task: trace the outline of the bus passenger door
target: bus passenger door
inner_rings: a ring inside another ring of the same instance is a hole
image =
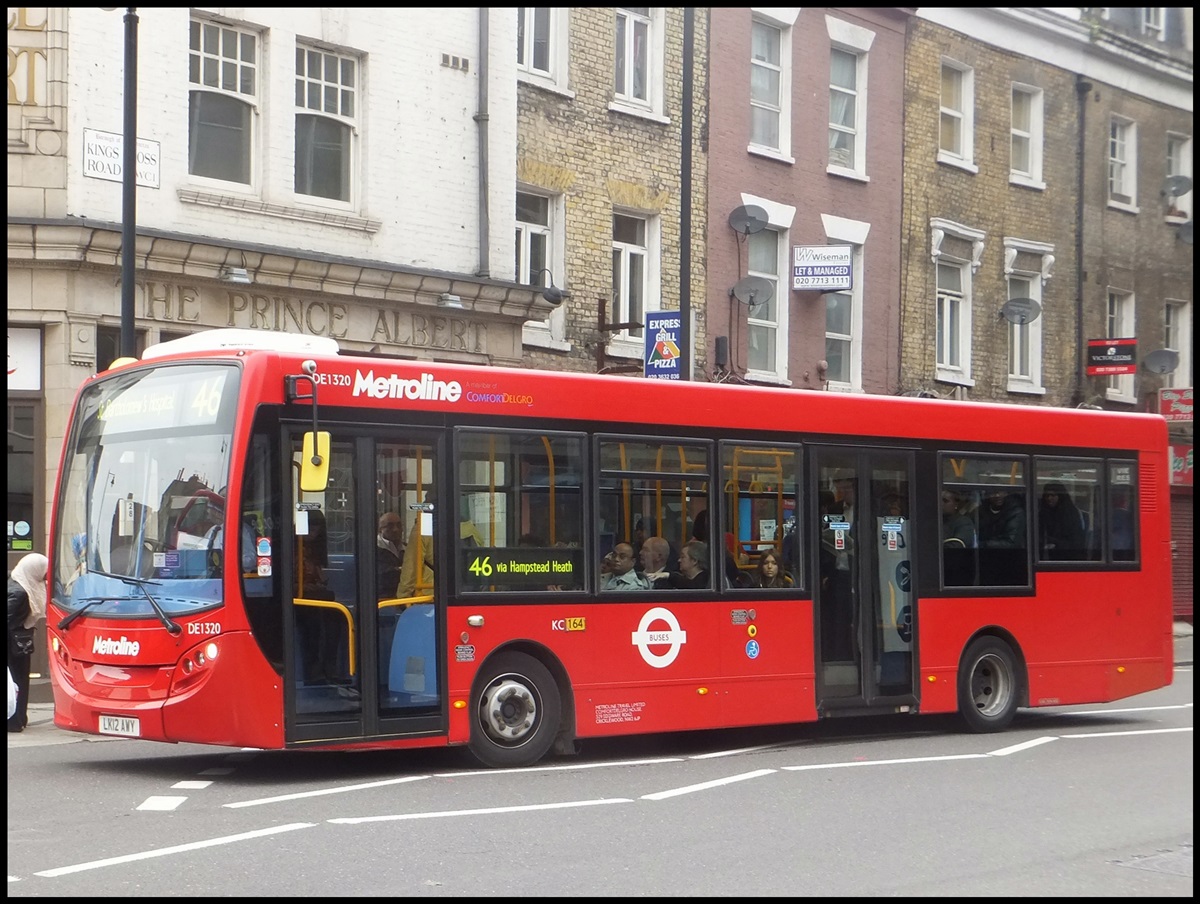
[[[833,448],[816,448],[814,462],[816,500],[809,535],[818,548],[814,600],[817,636],[818,709],[825,711],[891,708],[913,703],[913,595],[911,543],[915,541],[911,495],[913,458],[906,451]]]
[[[292,591],[286,628],[287,741],[297,745],[444,730],[436,649],[440,620],[434,607],[433,534],[437,447],[434,438],[398,441],[383,434],[331,426],[329,483],[323,493],[301,493],[297,478],[302,432],[298,429],[289,436],[293,477],[291,488]]]

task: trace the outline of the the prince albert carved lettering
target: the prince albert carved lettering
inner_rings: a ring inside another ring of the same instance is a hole
[[[482,327],[463,319],[409,310],[385,309],[370,305],[351,305],[341,302],[251,292],[229,291],[224,297],[223,326],[250,329],[274,330],[400,346],[482,353],[484,341]],[[198,287],[172,285],[147,281],[143,285],[143,317],[160,322],[176,324],[207,324],[212,318],[203,318],[204,296]]]

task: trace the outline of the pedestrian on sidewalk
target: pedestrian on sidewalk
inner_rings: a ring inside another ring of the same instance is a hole
[[[8,732],[22,732],[28,722],[27,710],[30,684],[30,667],[35,641],[34,629],[39,619],[45,616],[48,561],[45,555],[30,552],[20,560],[9,575],[8,586],[8,667],[17,688],[17,704],[15,712],[8,717]]]

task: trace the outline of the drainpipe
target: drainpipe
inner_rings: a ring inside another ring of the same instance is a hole
[[[682,76],[680,230],[680,334],[683,358],[680,378],[685,381],[693,379],[695,364],[692,348],[691,307],[692,177],[692,139],[694,56],[694,8],[684,8]]]
[[[490,227],[489,204],[489,95],[488,91],[489,69],[489,7],[480,7],[479,16],[478,111],[474,118],[478,125],[479,197],[478,204],[479,264],[476,275],[485,278],[490,277],[490,248],[489,235]]]
[[[1076,75],[1076,89],[1078,101],[1077,172],[1076,222],[1075,241],[1077,297],[1076,304],[1075,342],[1077,359],[1073,404],[1079,405],[1088,401],[1086,393],[1087,382],[1086,369],[1087,355],[1084,328],[1084,282],[1086,274],[1083,257],[1084,245],[1084,225],[1086,152],[1086,107],[1093,84]]]

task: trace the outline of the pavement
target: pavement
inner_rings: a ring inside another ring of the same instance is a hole
[[[33,679],[31,690],[31,701],[28,707],[28,724],[23,732],[8,734],[8,748],[84,741],[105,741],[118,739],[58,730],[53,724],[53,704],[50,700],[49,679]],[[1189,667],[1193,665],[1193,625],[1186,622],[1175,622],[1174,630],[1175,665]]]

